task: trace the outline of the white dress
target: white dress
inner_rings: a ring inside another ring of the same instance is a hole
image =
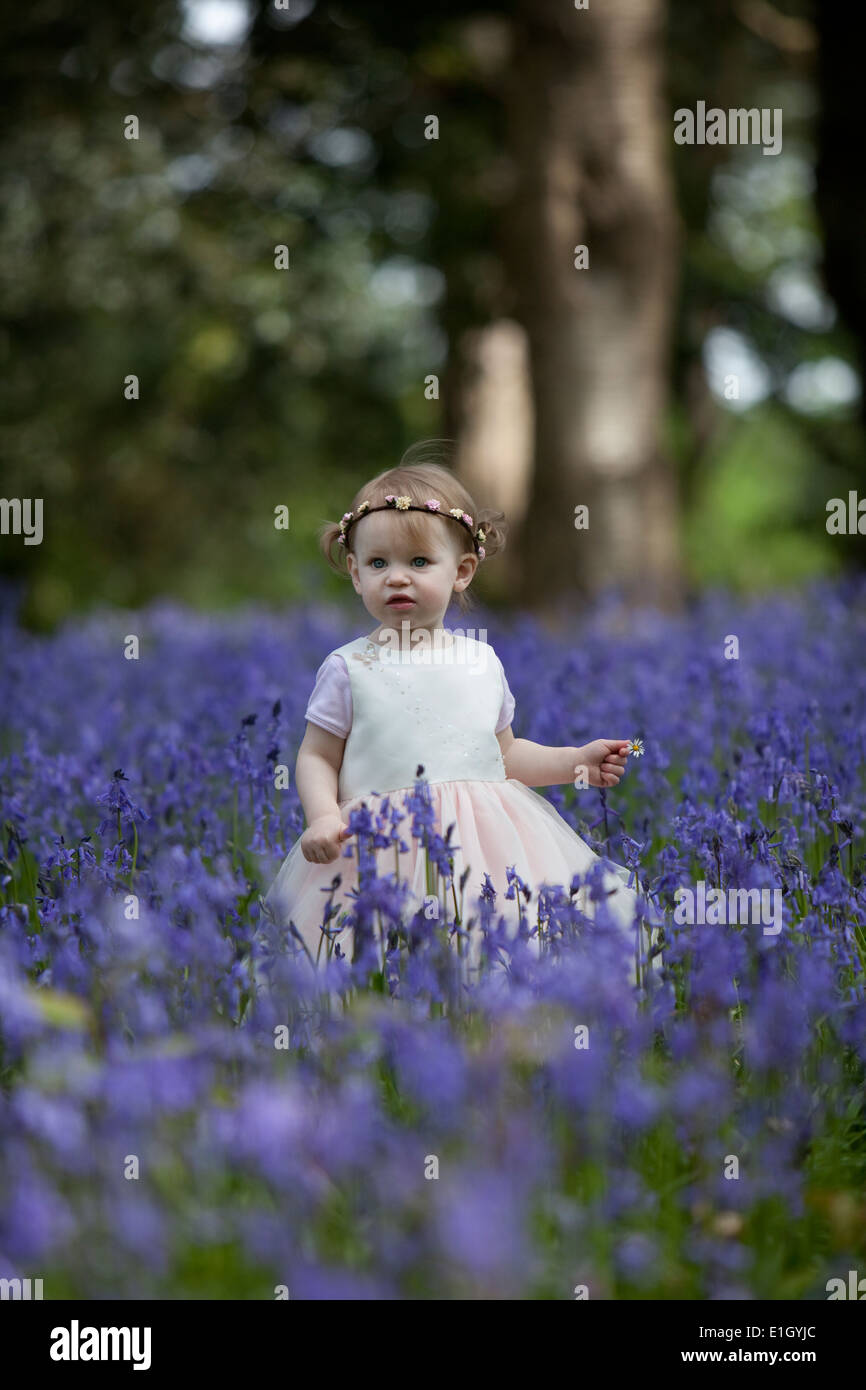
[[[351,686],[352,720],[339,773],[338,802],[346,824],[351,810],[365,804],[374,817],[386,800],[403,810],[402,794],[414,790],[419,766],[427,783],[439,833],[444,836],[452,822],[453,886],[461,906],[460,879],[469,866],[460,915],[464,928],[472,916],[476,923],[462,949],[472,972],[477,968],[480,939],[478,898],[486,872],[497,895],[493,923],[503,914],[513,935],[519,926],[519,898],[506,899],[506,868],[513,867],[532,891],[530,903],[521,898],[530,929],[536,925],[539,885],[560,885],[567,895],[573,874],[586,872],[599,858],[544,797],[518,780],[507,776],[495,728],[503,700],[503,675],[492,646],[456,631],[449,647],[431,645],[402,655],[361,636],[335,650],[346,662]],[[329,923],[331,937],[351,960],[354,937],[350,926],[334,931],[353,904],[349,892],[358,885],[356,837],[348,837],[339,857],[327,864],[308,863],[297,840],[262,901],[268,914],[285,927],[291,919],[314,961],[326,961],[330,948],[320,928],[331,882],[339,872],[342,882],[334,900],[341,908]],[[453,921],[453,894],[411,832],[411,813],[398,828],[408,851],[399,854],[400,880],[410,884],[409,914],[424,906],[426,919],[444,909],[446,891]],[[629,870],[615,863],[603,876],[611,912],[633,948],[636,895],[627,885]],[[397,859],[393,845],[375,852],[379,874],[396,875]],[[582,886],[572,900],[589,917],[596,907]]]

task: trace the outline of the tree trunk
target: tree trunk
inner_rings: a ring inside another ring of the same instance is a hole
[[[862,150],[866,131],[866,107],[861,99],[852,99],[862,79],[860,72],[862,56],[851,40],[850,22],[846,24],[846,13],[832,6],[815,9],[819,32],[818,80],[820,107],[817,124],[816,205],[824,232],[824,253],[823,268],[827,286],[838,308],[842,321],[854,337],[862,368],[866,369],[866,198],[862,176],[856,173],[856,151]],[[860,401],[866,424],[866,392]]]
[[[866,429],[866,391],[861,387],[866,369],[866,193],[856,162],[866,137],[866,105],[859,95],[861,54],[845,22],[846,12],[833,4],[815,8],[818,37],[817,81],[820,113],[816,124],[816,208],[823,230],[823,275],[842,322],[853,338],[861,376],[860,423]],[[849,557],[861,566],[866,566],[866,540],[858,534],[848,538]],[[849,487],[863,491],[862,476],[853,475],[833,492],[846,498]]]
[[[518,537],[520,602],[539,611],[560,600],[617,586],[627,601],[676,608],[681,594],[676,482],[661,436],[667,391],[668,359],[680,231],[668,164],[674,121],[661,96],[664,0],[608,0],[581,11],[558,0],[518,0],[513,62],[505,83],[511,148],[516,164],[516,196],[506,235],[506,249],[517,294],[517,313],[528,334],[535,410],[533,487],[528,521]],[[582,503],[589,508],[589,529],[575,529],[575,509]],[[575,246],[587,246],[589,269],[575,269]]]
[[[484,594],[487,600],[514,603],[515,587],[511,561],[513,541],[528,510],[532,465],[533,439],[533,406],[526,337],[523,327],[513,320],[499,319],[481,328],[467,331],[461,337],[456,355],[459,365],[454,432],[457,441],[456,470],[462,482],[483,505],[504,511],[511,531],[501,564],[497,558],[480,569]]]

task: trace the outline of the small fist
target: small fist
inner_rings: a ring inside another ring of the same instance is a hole
[[[582,766],[586,770],[588,785],[606,788],[616,786],[622,777],[630,744],[630,740],[615,740],[597,739],[579,750],[581,761],[575,769],[576,776]]]
[[[344,823],[340,815],[332,814],[320,817],[314,820],[303,833],[300,842],[303,856],[308,862],[321,863],[328,863],[339,857],[344,839],[353,833]]]

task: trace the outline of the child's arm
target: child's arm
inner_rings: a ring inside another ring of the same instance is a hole
[[[340,843],[349,835],[338,802],[339,772],[342,763],[345,739],[309,721],[296,761],[295,780],[308,825],[301,839],[302,851],[309,862],[330,862],[339,855]]]
[[[611,787],[618,783],[626,763],[625,751],[629,741],[600,739],[581,747],[549,747],[523,739],[515,739],[510,725],[497,735],[503,757],[507,777],[515,779],[531,787],[574,783],[580,766],[586,769],[589,786]]]
[[[308,824],[323,815],[339,814],[338,797],[339,775],[345,744],[345,739],[309,721],[298,753],[295,772],[295,782]]]

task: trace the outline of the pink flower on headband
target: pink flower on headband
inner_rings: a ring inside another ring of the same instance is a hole
[[[346,533],[350,524],[370,508],[370,500],[363,500],[354,512],[348,511],[343,514],[339,527],[338,543],[347,547]],[[413,506],[410,495],[387,494],[385,499],[386,503],[394,506],[399,510],[408,510]],[[479,559],[485,559],[486,552],[482,542],[487,538],[483,528],[480,524],[472,533]],[[449,508],[448,515],[460,521],[472,530],[474,524],[472,516],[457,507]],[[440,514],[442,504],[439,499],[429,497],[424,504],[429,511]]]

